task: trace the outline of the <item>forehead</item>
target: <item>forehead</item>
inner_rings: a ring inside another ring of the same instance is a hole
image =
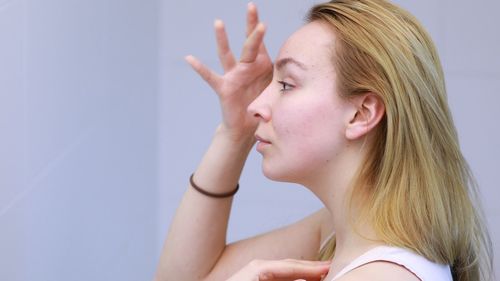
[[[334,32],[324,23],[316,21],[305,25],[292,34],[283,45],[278,55],[277,61],[284,58],[292,58],[302,63],[307,67],[316,67],[321,66],[326,67],[328,66],[333,67],[332,60],[334,54],[335,38]]]

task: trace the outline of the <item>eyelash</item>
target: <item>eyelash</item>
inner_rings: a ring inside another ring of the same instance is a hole
[[[287,83],[283,81],[276,81],[283,86],[282,87],[280,90],[280,92],[284,92],[292,90],[295,86],[291,84]]]

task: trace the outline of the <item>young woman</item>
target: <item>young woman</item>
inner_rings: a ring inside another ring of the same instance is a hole
[[[157,272],[156,280],[292,280],[300,278],[310,280],[456,280],[489,280],[491,270],[491,244],[482,222],[471,174],[460,151],[455,130],[447,103],[443,73],[432,41],[414,17],[399,7],[383,0],[339,0],[317,5],[309,11],[308,22],[286,41],[273,65],[262,42],[266,27],[258,20],[256,6],[248,4],[247,37],[240,59],[236,59],[229,48],[223,22],[215,22],[219,56],[224,69],[221,77],[189,55],[186,59],[219,96],[223,117],[209,148],[195,172],[171,226]],[[269,179],[303,184],[322,201],[325,208],[290,226],[227,245],[225,240],[232,199],[244,163],[254,142],[263,157],[263,172]]]

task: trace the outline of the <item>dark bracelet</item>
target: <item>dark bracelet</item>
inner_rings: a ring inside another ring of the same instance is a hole
[[[229,192],[223,193],[212,193],[205,190],[201,188],[197,185],[195,184],[193,179],[194,175],[194,172],[190,177],[190,183],[193,188],[202,194],[213,198],[225,198],[233,196],[238,190],[239,188],[239,183],[237,184],[235,189]]]

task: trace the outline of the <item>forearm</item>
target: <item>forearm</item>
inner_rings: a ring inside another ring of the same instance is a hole
[[[226,245],[226,234],[228,221],[232,203],[232,197],[219,199],[208,197],[196,191],[192,187],[188,187],[170,227],[164,247],[157,274],[157,280],[198,280],[207,275],[217,262]],[[219,128],[216,132],[211,144],[195,172],[194,180],[197,185],[212,193],[223,193],[233,190],[238,182],[240,175],[249,152],[254,142],[253,136],[246,137],[238,140],[232,138]]]

